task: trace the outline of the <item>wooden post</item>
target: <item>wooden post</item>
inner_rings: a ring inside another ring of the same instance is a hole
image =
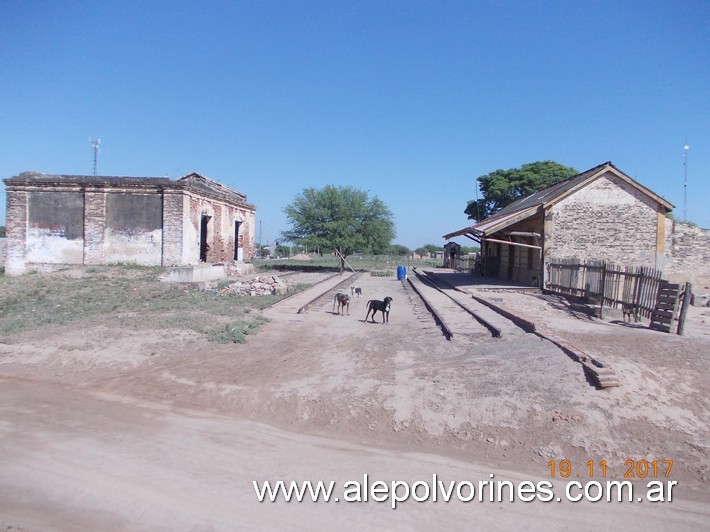
[[[335,253],[339,256],[341,260],[340,267],[340,273],[341,277],[344,269],[343,264],[347,265],[351,270],[353,273],[357,273],[356,272],[353,267],[349,264],[345,257],[340,251],[339,249],[335,248]]]
[[[685,321],[690,303],[692,292],[692,284],[687,281],[685,288],[681,310],[679,314],[677,330],[677,335],[684,335],[684,327]]]
[[[603,262],[602,266],[601,279],[601,291],[600,314],[600,319],[603,319],[603,311],[605,294],[606,272],[606,262]]]
[[[633,273],[634,271],[634,294],[631,299],[633,303],[634,307],[634,323],[637,323],[641,319],[639,316],[639,308],[641,304],[641,268],[634,268]]]

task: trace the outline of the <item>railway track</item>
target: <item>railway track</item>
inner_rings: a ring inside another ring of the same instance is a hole
[[[469,294],[463,293],[439,281],[436,276],[423,273],[413,269],[407,280],[410,287],[417,294],[444,334],[450,340],[455,337],[477,337],[490,335],[497,338],[504,336],[517,336],[525,332],[511,320],[501,315],[475,299]]]
[[[432,275],[413,269],[407,280],[401,283],[402,288],[408,299],[415,317],[420,321],[422,329],[441,330],[447,339],[460,338],[491,338],[510,337],[523,334],[523,330],[512,321],[496,312],[471,296],[445,284]],[[337,273],[327,277],[304,291],[295,293],[284,298],[266,308],[274,309],[280,312],[302,314],[313,308],[323,308],[325,304],[330,304],[335,293],[340,292],[349,293],[349,287],[355,284],[362,273],[359,272],[341,276]]]
[[[302,313],[308,310],[312,306],[319,302],[321,302],[325,299],[332,299],[335,294],[339,291],[343,291],[349,293],[348,287],[360,277],[361,273],[353,273],[334,286],[327,289],[306,303],[298,309],[297,313]]]
[[[393,295],[397,305],[408,302],[414,318],[419,321],[419,329],[436,334],[442,332],[448,340],[470,341],[476,344],[491,338],[504,339],[520,342],[528,341],[536,336],[553,343],[574,360],[581,363],[600,389],[620,385],[621,381],[611,367],[597,358],[591,356],[562,338],[558,338],[553,331],[537,330],[535,324],[495,303],[495,298],[484,298],[464,291],[456,287],[454,282],[438,277],[435,272],[418,271],[415,267],[406,281],[388,285],[362,279],[359,285],[365,290],[372,290],[365,297]],[[333,295],[338,292],[350,293],[349,286],[355,286],[362,273],[353,273],[342,277],[338,274],[331,275],[306,290],[283,299],[269,306],[281,314],[305,314],[308,309],[321,310],[332,303]],[[286,322],[303,323],[305,318],[292,316]],[[364,311],[364,299],[357,300],[360,306],[359,310]],[[389,279],[385,283],[392,283],[395,279]]]
[[[349,292],[349,286],[358,279],[361,274],[360,272],[341,275],[336,273],[327,277],[305,290],[291,294],[265,307],[264,310],[269,309],[276,310],[288,313],[292,312],[299,314],[305,313],[308,309],[314,306],[321,306],[332,299],[333,295],[338,291]]]

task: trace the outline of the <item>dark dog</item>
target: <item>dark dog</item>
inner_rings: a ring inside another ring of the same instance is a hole
[[[349,315],[349,309],[350,297],[346,294],[341,293],[337,293],[334,297],[333,302],[333,313],[336,313],[336,304],[337,306],[337,314],[341,315],[341,310],[347,310],[347,314]]]
[[[351,287],[351,296],[354,297],[358,297],[358,298],[362,296],[362,289],[359,287]]]
[[[631,303],[622,303],[622,309],[623,319],[625,323],[628,315],[629,324],[633,316],[635,322],[639,321],[638,315],[634,305]]]
[[[367,302],[368,309],[365,321],[367,321],[371,311],[372,313],[372,322],[375,323],[375,315],[377,311],[382,312],[383,316],[383,324],[388,321],[391,306],[391,302],[394,300],[390,297],[386,297],[383,301],[377,300],[371,300]]]

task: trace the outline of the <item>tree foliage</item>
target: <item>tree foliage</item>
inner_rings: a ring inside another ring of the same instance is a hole
[[[473,253],[480,252],[480,247],[478,246],[461,246],[460,251],[461,255],[464,255]]]
[[[410,253],[410,249],[406,246],[399,244],[394,244],[390,246],[389,251],[390,254],[401,256],[405,256]]]
[[[439,246],[432,244],[427,244],[423,246],[416,249],[415,253],[422,255],[429,254],[433,255],[437,252],[443,250],[443,246]]]
[[[391,211],[377,196],[370,198],[367,192],[347,186],[339,187],[328,185],[321,189],[306,188],[284,210],[292,227],[282,235],[290,241],[330,251],[337,250],[345,257],[356,251],[361,252],[380,253],[387,250],[395,235],[394,224]]]
[[[544,161],[525,164],[520,167],[506,170],[500,169],[477,178],[482,197],[478,201],[470,200],[464,212],[468,215],[469,219],[480,221],[494,214],[504,207],[515,201],[536,191],[574,175],[579,172],[573,168],[565,166],[553,161]]]

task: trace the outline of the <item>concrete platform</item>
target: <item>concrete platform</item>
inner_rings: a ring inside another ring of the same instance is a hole
[[[540,292],[540,288],[507,279],[503,279],[492,277],[485,277],[478,274],[463,272],[446,268],[416,268],[419,270],[435,275],[447,284],[462,290],[478,290],[482,291],[493,290],[498,291],[502,290],[525,291]]]
[[[168,268],[161,278],[161,281],[168,282],[188,283],[193,282],[204,282],[217,280],[226,278],[228,274],[223,263],[215,264],[204,264],[189,266],[177,266]]]

